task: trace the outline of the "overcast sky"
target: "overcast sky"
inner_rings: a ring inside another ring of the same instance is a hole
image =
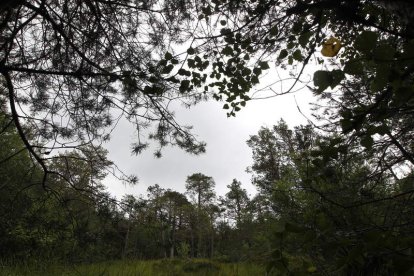
[[[117,164],[125,173],[138,175],[139,181],[135,186],[124,185],[112,177],[107,177],[104,182],[110,192],[119,199],[125,194],[146,195],[147,186],[158,184],[164,188],[169,188],[181,192],[185,192],[185,181],[188,175],[199,172],[214,178],[216,185],[216,191],[218,195],[224,195],[227,191],[226,186],[235,178],[242,182],[243,186],[251,195],[255,195],[255,189],[251,182],[251,175],[245,172],[246,168],[252,165],[252,159],[251,150],[246,143],[250,136],[256,134],[261,126],[273,126],[282,117],[290,127],[301,124],[306,124],[306,120],[299,112],[296,106],[294,95],[299,106],[305,114],[310,115],[309,102],[314,100],[310,92],[306,88],[296,93],[263,100],[257,100],[249,101],[244,109],[238,112],[236,117],[227,118],[226,111],[222,109],[223,103],[212,101],[199,104],[190,109],[180,108],[176,110],[177,120],[183,124],[194,126],[194,132],[199,138],[207,143],[207,153],[197,156],[191,155],[177,148],[168,148],[163,151],[163,157],[159,159],[155,158],[151,148],[137,156],[131,154],[131,149],[130,145],[133,138],[132,126],[126,123],[120,123],[106,147],[109,151],[109,158]]]

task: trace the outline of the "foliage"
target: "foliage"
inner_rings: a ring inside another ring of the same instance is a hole
[[[65,0],[49,0],[44,1],[21,1],[2,4],[0,12],[0,40],[1,103],[7,106],[6,117],[13,121],[19,135],[30,154],[42,169],[44,174],[43,184],[54,171],[49,166],[49,160],[65,150],[77,151],[86,145],[96,147],[109,139],[112,131],[121,119],[132,123],[137,135],[132,145],[132,152],[138,154],[148,146],[148,139],[156,141],[158,145],[155,154],[160,157],[162,148],[168,145],[175,145],[195,154],[204,152],[205,144],[196,140],[190,132],[191,128],[177,123],[169,106],[170,102],[177,99],[189,105],[202,100],[202,96],[183,89],[186,80],[181,82],[177,72],[171,72],[173,65],[178,63],[176,54],[172,53],[171,44],[180,43],[188,31],[186,25],[194,16],[187,11],[194,6],[188,1],[159,1],[94,1],[76,2]],[[136,178],[120,175],[124,181],[136,182]],[[145,130],[154,122],[154,131]]]
[[[297,273],[304,273],[309,270],[338,275],[386,275],[390,273],[411,273],[413,258],[411,254],[413,240],[411,235],[412,221],[407,215],[410,211],[411,199],[399,190],[401,181],[412,181],[411,174],[397,181],[392,173],[377,172],[375,156],[369,151],[363,151],[356,141],[352,142],[336,136],[322,136],[308,127],[297,128],[293,131],[288,130],[282,120],[273,130],[261,129],[258,136],[254,136],[249,140],[257,143],[250,143],[255,158],[254,172],[259,174],[276,172],[274,166],[259,166],[272,159],[273,151],[259,152],[272,140],[272,147],[281,146],[280,151],[287,153],[284,160],[277,163],[279,167],[284,168],[270,184],[266,192],[271,190],[270,202],[275,219],[272,239],[273,251],[269,260],[269,268],[276,269],[282,274]],[[299,147],[303,142],[303,129],[307,130],[309,147]],[[258,185],[262,182],[268,183],[267,178],[258,178]],[[268,139],[259,140],[261,133],[266,133]]]

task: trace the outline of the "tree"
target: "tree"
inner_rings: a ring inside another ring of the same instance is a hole
[[[31,157],[18,135],[12,121],[6,120],[7,116],[1,116],[0,121],[1,129],[0,138],[2,149],[0,155],[1,203],[0,222],[1,243],[0,258],[5,261],[16,259],[20,261],[24,261],[34,257],[44,260],[53,257],[50,261],[73,260],[95,260],[119,257],[121,251],[117,243],[121,240],[114,223],[117,219],[117,210],[114,199],[105,192],[100,181],[105,175],[106,159],[101,160],[91,156],[91,163],[85,162],[81,155],[76,153],[69,154],[64,158],[57,157],[51,161],[50,166],[63,177],[50,177],[42,188],[42,170],[37,164],[33,164]],[[83,148],[83,154],[92,154],[87,148]],[[70,177],[71,182],[63,180]],[[98,148],[101,152],[104,157],[105,152]]]
[[[196,217],[196,226],[195,230],[196,238],[196,243],[192,242],[192,252],[194,257],[200,257],[201,253],[202,240],[203,232],[209,229],[212,222],[208,219],[208,212],[206,212],[208,207],[211,202],[215,197],[215,193],[213,189],[215,185],[213,178],[205,175],[201,173],[196,173],[187,177],[186,184],[186,193],[190,195],[190,197],[196,205],[197,210]]]
[[[249,204],[249,198],[246,190],[241,188],[241,182],[237,181],[237,179],[233,179],[232,183],[226,187],[230,190],[225,194],[224,204],[230,216],[236,223],[236,227],[241,227],[241,224],[245,218],[246,211]]]
[[[180,231],[184,224],[186,207],[188,207],[190,204],[186,197],[182,194],[178,192],[170,190],[167,190],[163,195],[161,201],[165,202],[164,203],[164,211],[166,214],[167,230],[168,232],[167,245],[169,253],[167,254],[170,258],[174,258],[180,241],[179,240],[177,242],[177,232]],[[181,242],[186,242],[183,239]]]
[[[8,105],[7,119],[13,120],[18,134],[32,157],[41,167],[44,173],[43,184],[54,171],[49,167],[49,161],[64,149],[75,151],[86,145],[97,146],[108,140],[113,129],[121,119],[132,123],[136,132],[136,140],[132,146],[132,152],[138,154],[149,145],[145,136],[158,142],[158,148],[155,154],[160,157],[160,149],[167,145],[176,145],[194,154],[204,152],[204,143],[198,142],[190,132],[190,128],[177,123],[172,112],[168,107],[172,99],[178,99],[189,105],[200,100],[201,95],[189,93],[189,89],[172,67],[179,62],[179,56],[172,53],[171,44],[183,41],[182,37],[188,32],[184,23],[193,16],[186,10],[192,7],[190,2],[164,1],[160,3],[144,1],[90,1],[76,2],[64,0],[41,0],[33,1],[4,2],[1,7],[0,43],[1,101]],[[144,130],[154,121],[157,125],[152,133]],[[133,182],[137,178],[126,179]]]
[[[270,188],[271,192],[268,196],[275,220],[271,224],[275,233],[273,237],[274,255],[270,261],[271,265],[282,273],[298,272],[302,269],[306,269],[351,275],[361,273],[365,275],[380,275],[396,271],[400,273],[410,271],[412,259],[411,255],[402,253],[406,248],[399,250],[401,242],[411,240],[407,233],[413,226],[410,220],[403,219],[409,210],[400,204],[399,197],[410,193],[397,192],[399,185],[391,172],[377,172],[375,152],[363,150],[357,140],[349,140],[336,134],[324,135],[317,133],[309,127],[299,127],[292,131],[280,124],[272,129],[261,129],[259,133],[265,131],[271,136],[275,147],[280,146],[280,151],[285,153],[283,164],[285,168],[279,178],[274,179]],[[267,164],[274,152],[269,150],[261,155],[256,155],[254,163]],[[254,153],[270,140],[255,139],[257,143],[251,144]],[[257,168],[258,173],[273,172],[274,166],[254,166],[251,168]],[[309,144],[303,144],[305,134],[312,138]],[[304,266],[298,270],[298,262]],[[409,207],[411,202],[407,199],[406,203]]]
[[[190,195],[191,198],[196,205],[199,211],[205,206],[215,197],[215,193],[213,189],[214,189],[215,183],[212,177],[207,176],[201,173],[196,173],[187,177],[185,188],[186,188],[186,193]]]

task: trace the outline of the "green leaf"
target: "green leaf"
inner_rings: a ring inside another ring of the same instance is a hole
[[[183,80],[182,79],[181,84],[179,88],[179,90],[182,94],[183,93],[187,91],[190,90],[190,81],[188,80]]]
[[[165,54],[165,60],[170,60],[174,57],[173,56],[171,53],[167,52]]]
[[[227,21],[225,20],[220,20],[220,24],[223,26],[225,26],[227,23]]]
[[[259,65],[262,70],[266,70],[270,68],[268,64],[269,63],[265,61],[261,61],[259,64]]]
[[[163,91],[164,90],[160,87],[153,85],[155,86],[145,86],[144,90],[143,91],[144,94],[150,95],[154,95],[161,94]]]
[[[303,25],[304,24],[300,21],[296,21],[293,25],[292,29],[291,29],[294,34],[299,34],[302,29]]]
[[[164,67],[161,73],[164,74],[168,74],[173,70],[174,66],[175,65],[169,64],[171,65],[166,65],[168,66]]]
[[[379,134],[380,135],[386,135],[384,134],[388,133],[389,130],[387,126],[385,125],[380,125],[382,126],[378,126],[374,128],[374,132]]]
[[[404,86],[402,87],[401,87],[394,92],[394,96],[393,97],[394,101],[398,104],[403,104],[407,102],[414,97],[414,86]]]
[[[191,76],[191,72],[182,68],[181,67],[178,71],[179,76],[180,75],[187,76]]]
[[[258,67],[256,67],[253,69],[253,73],[258,76],[262,73],[262,69]]]
[[[166,66],[168,62],[167,60],[163,59],[161,59],[158,64],[160,66]]]
[[[278,32],[278,28],[277,25],[275,25],[269,30],[269,34],[272,36],[277,36]]]
[[[194,55],[195,53],[195,49],[191,47],[187,49],[187,53],[190,55]]]
[[[292,55],[293,58],[298,61],[302,61],[303,59],[303,57],[301,52],[298,48],[297,51],[296,49]]]
[[[380,61],[385,61],[383,62],[391,61],[393,58],[395,54],[395,48],[388,44],[380,44],[374,51],[374,58]]]
[[[362,75],[363,73],[363,65],[360,60],[351,59],[345,64],[344,71],[345,73],[351,75]]]
[[[206,6],[208,7],[202,7],[202,11],[204,15],[208,16],[212,15],[212,11],[210,6]]]
[[[233,55],[233,49],[228,45],[220,52],[224,55],[229,56]]]
[[[361,139],[360,144],[361,142],[361,145],[367,149],[372,149],[373,143],[374,143],[373,138],[369,135],[367,135],[362,138]]]
[[[281,60],[287,57],[288,53],[289,52],[285,49],[284,49],[282,50],[281,50],[277,59],[280,61]]]
[[[231,32],[231,29],[227,28],[222,28],[220,31],[221,35],[231,34],[232,30]]]
[[[312,35],[312,33],[311,32],[308,32],[301,34],[299,38],[299,43],[303,48],[308,44],[310,39]]]
[[[195,60],[194,59],[190,59],[190,57],[187,61],[187,63],[190,69],[191,68],[195,68]]]
[[[313,82],[314,80],[314,85],[318,87],[317,92],[321,93],[322,92],[331,85],[332,79],[330,73],[331,72],[319,70],[314,73]]]
[[[228,104],[224,104],[223,107],[223,109],[229,109],[229,105]]]
[[[376,75],[374,79],[371,84],[371,89],[374,93],[375,92],[382,90],[385,86],[386,87],[389,82],[390,69],[388,64],[386,63],[381,63],[383,64],[379,64],[376,71]]]
[[[378,37],[378,36],[377,32],[369,31],[363,31],[356,39],[354,45],[355,48],[360,51],[364,53],[367,53],[372,51],[376,45]]]
[[[341,70],[334,70],[330,72],[331,80],[330,86],[333,90],[337,85],[339,85],[342,80],[345,79],[345,75],[343,71]]]

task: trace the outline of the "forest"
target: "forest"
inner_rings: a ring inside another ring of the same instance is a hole
[[[0,275],[369,275],[414,275],[414,5],[411,0],[384,1],[380,0],[161,0],[2,0],[0,7]],[[192,127],[180,123],[171,107],[176,101],[188,109],[204,101],[219,101],[228,117],[237,116],[250,101],[300,93],[307,88],[314,94],[313,114],[306,125],[290,126],[282,119],[253,133],[246,142],[252,153],[251,165],[247,169],[258,192],[250,197],[236,175],[222,196],[216,194],[214,178],[201,171],[186,176],[184,193],[152,183],[145,195],[126,195],[119,201],[106,190],[103,180],[109,175],[128,185],[137,184],[139,175],[128,175],[109,158],[105,145],[122,119],[136,134],[128,139],[133,156],[155,147],[154,158],[161,158],[165,148],[177,147],[189,154],[202,155],[206,150],[206,143],[198,138]],[[268,73],[274,80],[259,96],[255,91]],[[274,72],[276,68],[288,72],[290,79],[282,79]]]

